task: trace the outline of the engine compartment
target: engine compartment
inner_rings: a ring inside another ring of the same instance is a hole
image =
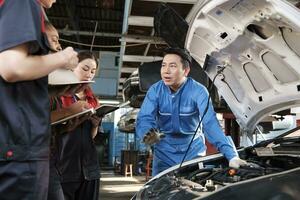
[[[239,184],[253,185],[250,187],[259,187],[256,183],[261,182],[262,186],[266,187],[270,190],[286,183],[289,184],[294,183],[289,178],[288,181],[280,180],[284,177],[280,173],[289,173],[291,170],[292,175],[284,175],[285,179],[290,176],[293,178],[298,175],[293,174],[295,169],[297,174],[300,174],[300,137],[287,138],[280,138],[276,140],[270,145],[262,144],[247,148],[240,152],[240,157],[245,159],[249,164],[238,169],[229,168],[227,160],[223,157],[213,160],[201,163],[195,163],[170,172],[161,177],[150,182],[136,195],[136,199],[170,199],[174,200],[185,199],[210,199],[210,195],[219,191],[230,188],[232,186],[237,186],[239,190],[245,186],[239,186]],[[295,183],[290,188],[298,185],[300,180],[294,179]],[[285,196],[277,198],[280,199],[289,199]],[[299,194],[299,189],[295,189],[295,193]],[[265,195],[261,199],[268,199]],[[253,197],[252,199],[257,199]]]

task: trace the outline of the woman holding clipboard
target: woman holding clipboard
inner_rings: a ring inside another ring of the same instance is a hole
[[[56,181],[55,187],[57,187],[57,179],[60,183],[60,190],[56,188],[50,191],[49,192],[49,199],[65,199],[69,200],[82,199],[98,200],[99,197],[100,171],[96,149],[93,142],[93,138],[96,136],[101,119],[95,115],[86,115],[69,121],[64,126],[63,124],[59,125],[55,128],[56,133],[53,139],[52,152],[51,158],[54,164],[56,170],[56,174],[50,174],[50,181],[52,180]],[[52,104],[52,108],[53,112],[67,112],[71,110],[94,108],[99,107],[99,102],[88,85],[85,89],[78,93],[71,95],[62,96],[56,99]],[[91,81],[94,77],[98,66],[95,56],[90,52],[83,51],[78,53],[79,62],[78,66],[73,71],[80,81]]]

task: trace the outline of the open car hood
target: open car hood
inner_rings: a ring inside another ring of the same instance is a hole
[[[194,6],[192,17],[190,21],[185,46],[190,52],[193,57],[203,68],[212,80],[217,74],[216,79],[214,83],[236,117],[237,121],[243,130],[248,132],[252,132],[258,122],[263,118],[271,113],[300,105],[300,10],[291,4],[284,0],[205,0],[199,2]]]
[[[241,200],[239,199],[248,200],[298,200],[300,193],[299,185],[300,181],[299,177],[300,173],[300,126],[275,138],[239,150],[238,152],[240,157],[248,162],[248,165],[235,169],[228,167],[228,162],[221,154],[217,154],[196,158],[192,160],[184,162],[180,169],[178,165],[171,167],[155,176],[141,188],[131,200],[163,200],[167,199],[178,200],[186,199],[209,200]]]

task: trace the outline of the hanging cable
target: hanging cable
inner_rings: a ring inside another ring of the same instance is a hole
[[[92,42],[90,48],[90,52],[92,52],[93,47],[95,38],[95,34],[97,31],[98,21],[96,21],[96,23],[93,35]]]
[[[60,38],[59,40],[65,42],[78,45],[87,46],[89,47],[92,46],[91,44],[81,43],[79,42],[75,42],[73,41]],[[120,45],[92,45],[94,46],[92,47],[103,48],[119,48],[122,46]],[[135,46],[145,45],[145,43],[141,44],[130,44],[126,45],[126,47],[130,47]]]
[[[211,96],[212,89],[216,78],[219,74],[222,74],[224,69],[225,69],[225,66],[222,66],[221,68],[217,70],[217,74],[214,77],[210,86],[208,90],[209,96],[208,94],[208,98],[205,109],[201,118],[194,133],[192,138],[185,153],[183,158],[177,170],[178,173],[179,171],[180,170],[185,159],[190,148],[193,141],[204,118],[207,112],[209,105],[209,103]],[[208,55],[206,59],[210,59],[209,58]],[[208,60],[206,61],[209,62]]]

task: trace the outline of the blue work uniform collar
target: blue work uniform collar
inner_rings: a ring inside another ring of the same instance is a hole
[[[180,86],[176,92],[172,93],[172,89],[168,86],[164,84],[167,88],[168,93],[171,95],[171,94],[175,95],[179,93],[187,82],[189,78],[190,77],[186,77],[186,78],[182,84]]]

